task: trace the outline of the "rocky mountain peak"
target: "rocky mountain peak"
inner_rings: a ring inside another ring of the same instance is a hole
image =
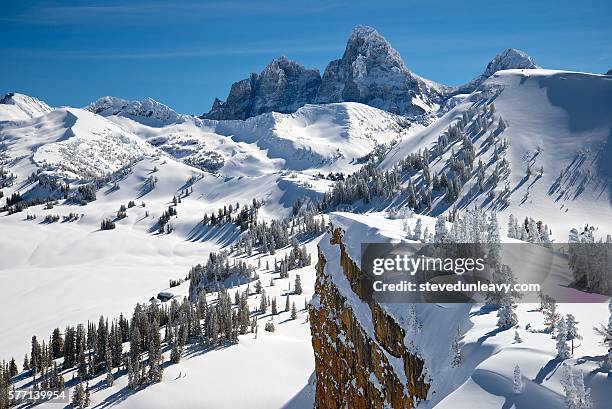
[[[386,64],[394,66],[402,70],[407,70],[398,52],[391,46],[389,42],[372,27],[359,25],[354,28],[350,33],[346,48],[342,59],[348,61],[354,61],[361,58],[374,59],[378,62],[383,62]]]
[[[351,32],[342,58],[329,63],[324,73],[316,102],[320,103],[343,102],[359,102],[394,113],[416,118],[433,111],[438,107],[442,97],[442,87],[430,81],[424,80],[407,69],[399,54],[384,37],[371,27],[365,26],[357,26]]]
[[[496,72],[501,70],[512,69],[533,69],[538,67],[532,57],[531,57],[526,53],[520,50],[509,48],[498,54],[489,62],[483,74],[488,78]]]
[[[451,95],[468,93],[472,92],[486,80],[498,71],[510,69],[530,69],[539,68],[536,64],[533,58],[523,51],[512,48],[509,48],[498,54],[488,63],[484,72],[480,75],[468,83],[455,87],[451,93]]]
[[[211,110],[202,117],[210,119],[245,119],[262,113],[274,111],[279,112],[293,112],[303,105],[314,101],[321,79],[319,71],[314,69],[308,69],[283,55],[274,59],[262,70],[260,74],[252,73],[249,78],[237,82],[232,85],[226,102],[216,99]]]

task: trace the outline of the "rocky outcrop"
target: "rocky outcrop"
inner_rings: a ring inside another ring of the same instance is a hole
[[[316,408],[414,408],[418,402],[427,398],[429,385],[425,379],[423,360],[409,353],[404,344],[405,332],[381,307],[373,303],[363,306],[358,313],[353,305],[363,305],[363,288],[359,287],[359,267],[349,258],[342,240],[342,231],[336,228],[329,243],[339,247],[340,257],[339,265],[327,266],[326,254],[319,249],[315,295],[309,311],[313,347],[315,352],[315,368],[317,380],[315,402]],[[327,272],[329,268],[342,270],[337,272],[345,277],[350,284],[350,294],[346,294],[347,288],[341,289]],[[369,312],[369,316],[363,316],[364,311]]]
[[[407,69],[398,52],[375,29],[365,26],[357,26],[352,31],[342,58],[331,62],[325,70],[317,97],[317,103],[342,102],[359,102],[397,114],[401,114],[413,118],[430,112],[436,109],[442,100],[444,87],[417,76]]]
[[[260,74],[252,73],[249,78],[240,81],[233,84],[226,102],[216,99],[211,110],[203,117],[209,119],[244,119],[271,111],[286,113],[293,112],[305,104],[313,102],[322,79],[318,70],[307,69],[284,56],[281,56],[270,63]]]
[[[498,71],[510,69],[534,69],[538,67],[533,59],[526,53],[520,50],[510,48],[495,56],[488,64],[484,72],[480,75],[468,83],[455,88],[452,93],[453,95],[458,94],[467,94],[472,92],[486,80]]]

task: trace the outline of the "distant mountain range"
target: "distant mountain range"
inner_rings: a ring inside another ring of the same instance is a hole
[[[526,69],[537,68],[535,61],[524,52],[509,48],[493,58],[483,73],[468,83],[458,87],[451,87],[439,84],[417,75],[407,68],[399,54],[384,37],[370,26],[356,26],[351,33],[342,58],[330,62],[322,75],[316,69],[308,69],[284,56],[274,59],[260,74],[252,73],[249,77],[233,84],[225,101],[215,100],[210,111],[201,117],[209,119],[244,119],[271,111],[286,113],[294,112],[301,106],[312,103],[357,102],[365,104],[413,119],[417,119],[437,110],[449,97],[461,93],[470,93],[495,72],[506,69]]]

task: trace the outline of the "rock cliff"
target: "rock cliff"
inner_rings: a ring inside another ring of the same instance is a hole
[[[338,408],[342,407],[359,408],[414,408],[418,402],[427,398],[430,385],[426,379],[423,360],[409,352],[405,344],[406,331],[382,308],[375,304],[368,304],[363,301],[363,289],[359,287],[359,267],[350,257],[343,242],[343,231],[337,227],[331,236],[327,236],[320,245],[314,298],[309,311],[313,346],[315,353],[316,389],[315,402],[316,408]]]

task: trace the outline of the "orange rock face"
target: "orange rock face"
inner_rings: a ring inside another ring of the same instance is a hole
[[[415,407],[419,401],[426,399],[429,387],[423,376],[423,361],[406,350],[404,343],[405,331],[379,306],[373,303],[369,304],[374,332],[374,340],[370,337],[330,278],[324,272],[326,261],[323,253],[319,250],[315,288],[315,293],[319,298],[318,306],[310,306],[309,313],[315,359],[315,369],[317,378],[315,404],[317,408],[380,408],[387,407],[407,409]],[[332,235],[331,244],[340,246],[340,266],[337,266],[348,280],[355,295],[363,300],[363,290],[359,279],[361,272],[357,265],[348,256],[342,240],[342,232],[337,228]],[[392,366],[389,359],[402,363],[403,377],[397,375],[398,365]]]

